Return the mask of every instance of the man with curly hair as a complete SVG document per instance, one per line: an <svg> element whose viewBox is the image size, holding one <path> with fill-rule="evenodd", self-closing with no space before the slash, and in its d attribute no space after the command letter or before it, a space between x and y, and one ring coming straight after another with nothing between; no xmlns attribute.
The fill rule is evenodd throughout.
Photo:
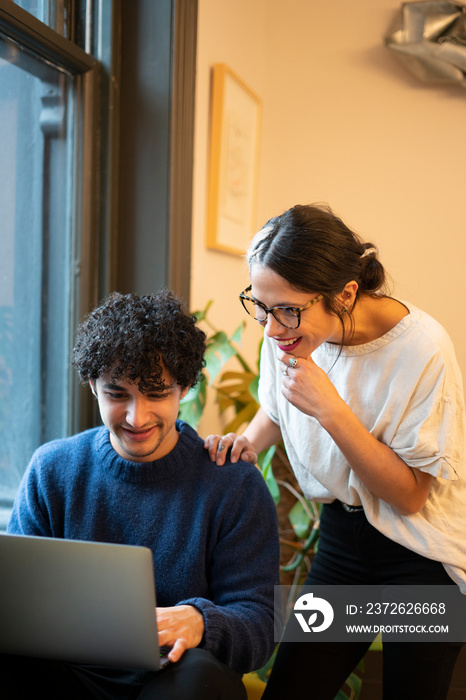
<svg viewBox="0 0 466 700"><path fill-rule="evenodd" d="M273 650L273 585L278 582L278 544L275 507L261 475L250 463L240 462L219 467L212 463L200 437L189 425L177 419L180 400L199 381L204 363L205 335L170 291L148 296L113 294L79 326L72 361L83 383L88 384L98 403L103 426L41 446L33 456L19 490L8 529L9 533L142 545L152 549L157 590L157 620L160 645L171 647L168 667L159 672L89 667L75 664L9 657L1 672L15 677L15 698L32 697L41 688L48 697L122 699L239 700L247 697L240 675L265 664Z"/></svg>

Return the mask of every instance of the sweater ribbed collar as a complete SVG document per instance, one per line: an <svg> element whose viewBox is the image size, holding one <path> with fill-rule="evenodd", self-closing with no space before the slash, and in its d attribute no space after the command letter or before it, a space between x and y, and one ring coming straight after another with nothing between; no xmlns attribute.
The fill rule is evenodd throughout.
<svg viewBox="0 0 466 700"><path fill-rule="evenodd" d="M165 456L151 462L134 462L123 459L116 453L111 444L109 430L104 426L97 431L95 441L96 449L102 464L116 478L130 483L149 484L171 479L185 471L193 461L197 460L195 453L200 449L204 449L202 440L189 425L181 421L177 421L176 426L179 436L178 442L173 450Z"/></svg>

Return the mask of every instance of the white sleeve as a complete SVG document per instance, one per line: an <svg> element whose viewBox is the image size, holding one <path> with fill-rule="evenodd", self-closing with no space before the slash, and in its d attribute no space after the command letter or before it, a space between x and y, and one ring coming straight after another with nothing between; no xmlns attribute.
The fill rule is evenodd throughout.
<svg viewBox="0 0 466 700"><path fill-rule="evenodd" d="M259 396L259 402L261 406L271 420L278 425L280 424L277 396L277 383L278 363L275 345L265 334L261 350L260 373L258 394Z"/></svg>
<svg viewBox="0 0 466 700"><path fill-rule="evenodd" d="M392 441L390 446L409 466L414 467L438 477L455 481L463 470L465 435L465 418L464 401L461 376L455 360L439 353L424 370L420 377L415 393L412 395L404 417Z"/></svg>

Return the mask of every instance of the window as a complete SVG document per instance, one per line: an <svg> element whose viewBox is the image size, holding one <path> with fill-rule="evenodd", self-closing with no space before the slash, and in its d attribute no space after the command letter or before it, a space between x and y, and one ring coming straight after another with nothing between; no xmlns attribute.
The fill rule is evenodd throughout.
<svg viewBox="0 0 466 700"><path fill-rule="evenodd" d="M68 361L76 327L83 315L111 290L144 294L168 285L189 303L190 245L197 1L185 0L0 0L0 160L1 249L0 260L0 530L5 528L15 493L33 450L44 441L74 433L96 424L96 408L89 393L80 388Z"/></svg>
<svg viewBox="0 0 466 700"><path fill-rule="evenodd" d="M92 225L94 213L92 202L99 185L92 177L95 150L93 144L95 130L91 107L95 105L95 77L97 63L78 48L12 4L4 2L0 11L0 161L1 252L0 259L0 530L5 528L17 487L34 449L43 442L72 432L80 395L68 364L74 329L92 291L92 261L96 232Z"/></svg>
<svg viewBox="0 0 466 700"><path fill-rule="evenodd" d="M73 38L73 33L72 29L76 15L79 19L79 15L76 11L77 4L75 0L14 0L15 4L25 10L61 35L69 39Z"/></svg>

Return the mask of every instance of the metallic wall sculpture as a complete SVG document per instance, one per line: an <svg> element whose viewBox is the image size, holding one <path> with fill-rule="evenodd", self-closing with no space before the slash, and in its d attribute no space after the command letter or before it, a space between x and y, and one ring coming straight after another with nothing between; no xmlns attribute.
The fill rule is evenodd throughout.
<svg viewBox="0 0 466 700"><path fill-rule="evenodd" d="M385 43L417 78L425 82L456 83L466 88L466 3L460 2L453 3L440 0L403 3L391 31L385 38Z"/></svg>

